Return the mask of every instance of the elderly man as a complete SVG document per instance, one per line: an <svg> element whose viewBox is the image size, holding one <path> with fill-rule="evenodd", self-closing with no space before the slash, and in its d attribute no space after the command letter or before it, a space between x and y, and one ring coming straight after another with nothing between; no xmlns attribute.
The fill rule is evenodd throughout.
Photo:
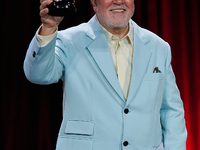
<svg viewBox="0 0 200 150"><path fill-rule="evenodd" d="M35 36L30 44L24 63L24 69L26 77L33 83L42 84L49 84L57 82L62 78L63 84L63 119L59 133L56 150L159 150L185 150L187 133L185 125L183 104L180 97L179 91L176 85L174 74L171 67L171 54L170 45L154 34L138 26L131 18L134 13L134 0L90 0L96 14L88 23L84 23L76 27L70 28L63 31L57 31L57 27L64 17L53 17L48 15L48 10L47 6L53 1L49 0L41 0L40 14L42 23Z"/></svg>

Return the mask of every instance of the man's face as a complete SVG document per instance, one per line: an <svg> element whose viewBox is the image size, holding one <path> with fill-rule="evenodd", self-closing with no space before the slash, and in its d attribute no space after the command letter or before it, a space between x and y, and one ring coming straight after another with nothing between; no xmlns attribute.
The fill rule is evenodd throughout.
<svg viewBox="0 0 200 150"><path fill-rule="evenodd" d="M122 28L127 26L129 21L133 15L134 13L134 0L91 0L94 10L99 21L104 27L108 29L111 28Z"/></svg>

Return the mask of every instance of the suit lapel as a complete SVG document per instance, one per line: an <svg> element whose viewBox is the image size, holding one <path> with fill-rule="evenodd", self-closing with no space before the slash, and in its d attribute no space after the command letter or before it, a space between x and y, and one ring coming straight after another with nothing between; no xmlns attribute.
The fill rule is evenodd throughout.
<svg viewBox="0 0 200 150"><path fill-rule="evenodd" d="M139 89L144 76L148 67L149 62L151 57L152 52L147 45L149 42L148 40L142 39L142 37L139 32L139 28L136 24L132 24L134 25L134 51L133 56L132 73L130 87L127 101L127 105L134 99Z"/></svg>
<svg viewBox="0 0 200 150"><path fill-rule="evenodd" d="M109 48L105 36L104 38L104 34L102 33L88 46L88 50L90 53L92 57L98 68L102 74L103 76L110 85L119 96L123 101L124 99L124 97L120 86L118 81L114 67L111 56Z"/></svg>
<svg viewBox="0 0 200 150"><path fill-rule="evenodd" d="M95 18L93 18L89 24L94 27L92 27L93 32L88 32L88 36L94 40L87 46L87 51L88 49L89 53L94 61L94 62L103 76L106 80L107 82L120 98L125 102L125 99L122 91L118 81L115 69L113 63L112 58L110 52L109 45L108 47L107 41L97 22L98 21L94 21Z"/></svg>

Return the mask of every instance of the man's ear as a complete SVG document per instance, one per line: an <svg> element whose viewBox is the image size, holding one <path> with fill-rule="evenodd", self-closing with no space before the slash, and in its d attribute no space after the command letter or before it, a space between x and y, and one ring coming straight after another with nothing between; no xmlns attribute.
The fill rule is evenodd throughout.
<svg viewBox="0 0 200 150"><path fill-rule="evenodd" d="M96 5L96 0L90 0L91 3L94 11L96 12L97 4Z"/></svg>

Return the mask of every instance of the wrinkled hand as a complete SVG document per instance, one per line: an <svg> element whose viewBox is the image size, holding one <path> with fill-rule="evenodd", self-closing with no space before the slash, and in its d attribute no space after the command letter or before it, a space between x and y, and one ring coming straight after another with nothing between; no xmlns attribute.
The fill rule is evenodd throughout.
<svg viewBox="0 0 200 150"><path fill-rule="evenodd" d="M58 26L63 19L65 17L57 17L48 15L49 9L48 10L47 5L50 5L53 0L40 0L41 5L40 6L40 14L42 23L42 27L39 33L41 35L45 36L53 34L56 30Z"/></svg>

